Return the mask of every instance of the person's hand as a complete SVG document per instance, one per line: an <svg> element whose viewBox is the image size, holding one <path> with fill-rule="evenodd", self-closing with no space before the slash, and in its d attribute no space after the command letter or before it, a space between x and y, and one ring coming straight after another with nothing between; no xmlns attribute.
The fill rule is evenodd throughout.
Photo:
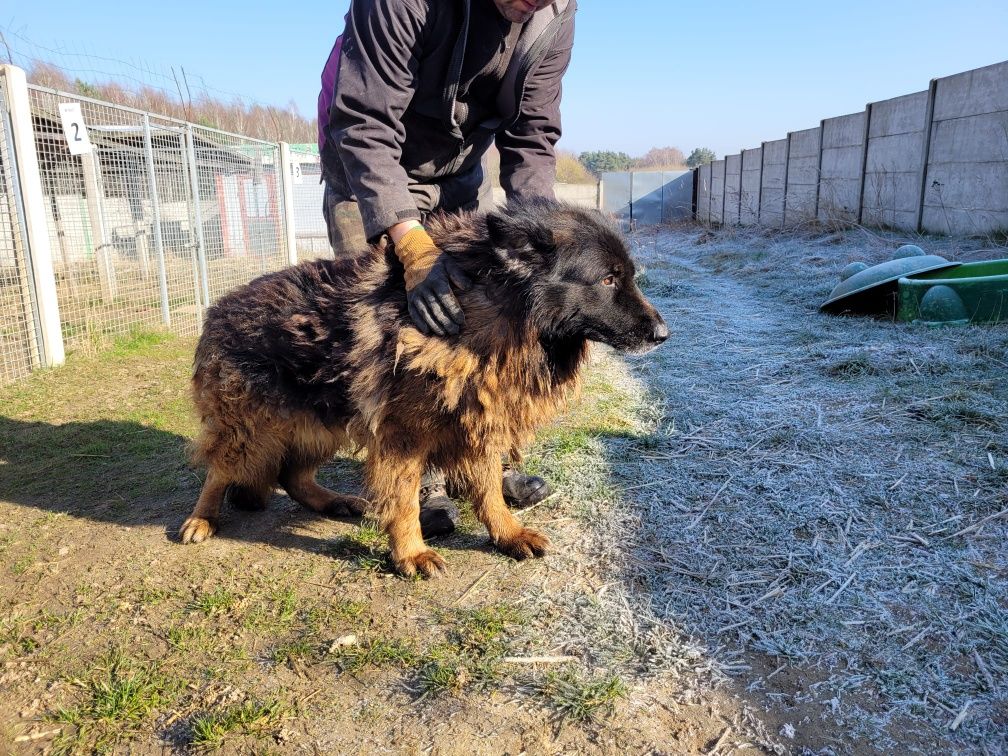
<svg viewBox="0 0 1008 756"><path fill-rule="evenodd" d="M424 228L417 225L404 234L394 245L394 249L404 267L408 306L411 317L419 330L426 335L446 336L456 334L464 323L464 314L452 289L452 285L464 292L471 286L470 280L454 261L440 251Z"/></svg>

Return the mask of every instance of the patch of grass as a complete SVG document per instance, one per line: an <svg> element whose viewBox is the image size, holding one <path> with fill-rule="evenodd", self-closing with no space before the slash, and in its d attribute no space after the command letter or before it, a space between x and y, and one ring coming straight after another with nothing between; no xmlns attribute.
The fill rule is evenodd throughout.
<svg viewBox="0 0 1008 756"><path fill-rule="evenodd" d="M376 521L365 520L351 533L341 537L332 543L328 549L329 553L336 557L350 562L359 569L369 571L390 569L387 553L387 537Z"/></svg>
<svg viewBox="0 0 1008 756"><path fill-rule="evenodd" d="M515 607L504 604L494 604L484 607L449 611L440 616L441 621L450 623L447 643L436 645L425 653L418 666L417 683L423 695L449 693L457 694L472 684L486 686L501 677L500 660L505 651L504 634L509 627L524 620L524 615Z"/></svg>
<svg viewBox="0 0 1008 756"><path fill-rule="evenodd" d="M502 653L502 637L507 627L524 621L524 615L515 607L504 604L495 604L484 607L472 609L456 610L447 615L455 621L450 636L462 649L484 655Z"/></svg>
<svg viewBox="0 0 1008 756"><path fill-rule="evenodd" d="M304 638L299 638L278 645L273 648L269 655L270 659L277 664L283 664L303 659L309 659L317 654L317 647L313 645L310 641Z"/></svg>
<svg viewBox="0 0 1008 756"><path fill-rule="evenodd" d="M117 357L129 357L147 353L154 347L159 347L167 343L177 340L176 336L166 331L150 331L142 330L132 332L118 337L114 340L108 352L109 355Z"/></svg>
<svg viewBox="0 0 1008 756"><path fill-rule="evenodd" d="M875 374L880 372L867 355L859 354L836 360L826 366L824 371L829 375L841 379L847 380Z"/></svg>
<svg viewBox="0 0 1008 756"><path fill-rule="evenodd" d="M236 596L226 589L221 586L210 593L201 594L192 604L193 608L203 612L208 616L212 616L224 613L236 605L238 600Z"/></svg>
<svg viewBox="0 0 1008 756"><path fill-rule="evenodd" d="M469 672L465 664L458 657L446 658L433 657L428 659L422 664L418 673L418 683L423 696L448 693L458 694L463 690L470 678Z"/></svg>
<svg viewBox="0 0 1008 756"><path fill-rule="evenodd" d="M206 650L210 637L208 632L205 628L198 626L194 627L186 626L175 626L168 629L166 636L168 643L177 650L186 653L191 653L198 650Z"/></svg>
<svg viewBox="0 0 1008 756"><path fill-rule="evenodd" d="M129 658L120 651L113 651L85 681L76 681L85 689L84 699L76 706L58 709L51 719L72 727L63 731L54 743L54 753L64 753L76 750L85 751L102 751L118 741L126 734L132 731L158 708L167 703L171 696L173 687L158 671L155 666Z"/></svg>
<svg viewBox="0 0 1008 756"><path fill-rule="evenodd" d="M536 686L537 693L561 718L579 722L591 721L603 714L611 713L617 700L626 696L627 692L626 686L617 675L607 676L595 679L586 679L573 672L547 674Z"/></svg>
<svg viewBox="0 0 1008 756"><path fill-rule="evenodd" d="M396 639L375 639L364 645L355 645L341 649L335 657L335 662L342 672L354 672L369 666L378 667L397 666L405 668L416 665L418 658L417 652L412 645Z"/></svg>
<svg viewBox="0 0 1008 756"><path fill-rule="evenodd" d="M202 750L211 750L219 748L225 741L228 735L238 732L243 735L263 736L267 731L278 728L285 714L285 708L277 698L264 701L247 701L241 704L198 716L191 722L192 737L190 743L194 748Z"/></svg>

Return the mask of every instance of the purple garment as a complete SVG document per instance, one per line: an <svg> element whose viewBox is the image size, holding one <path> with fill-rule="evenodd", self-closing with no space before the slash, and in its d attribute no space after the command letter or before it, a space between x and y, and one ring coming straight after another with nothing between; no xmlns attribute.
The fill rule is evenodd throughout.
<svg viewBox="0 0 1008 756"><path fill-rule="evenodd" d="M338 79L340 59L343 39L343 35L339 35L336 40L321 74L321 88L318 100L317 124L318 128L318 145L321 152L325 144L329 118L329 111L333 98L336 83Z"/></svg>

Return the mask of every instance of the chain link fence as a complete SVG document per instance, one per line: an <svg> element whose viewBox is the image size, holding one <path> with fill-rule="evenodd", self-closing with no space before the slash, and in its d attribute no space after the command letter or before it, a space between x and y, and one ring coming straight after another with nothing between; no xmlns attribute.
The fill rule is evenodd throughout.
<svg viewBox="0 0 1008 756"><path fill-rule="evenodd" d="M46 361L41 342L48 332L40 326L35 284L44 287L58 306L58 327L46 322L68 350L94 350L116 336L160 328L185 336L198 335L205 309L226 291L291 263L288 230L299 229L298 245L304 260L329 252L321 209L317 150L291 151L291 182L285 182L281 145L25 83L21 70L5 65L0 72L0 384L20 378ZM20 188L16 144L31 156L33 191ZM20 87L21 115L14 113L12 87ZM32 247L47 264L33 271ZM25 224L23 209L27 206L36 224Z"/></svg>

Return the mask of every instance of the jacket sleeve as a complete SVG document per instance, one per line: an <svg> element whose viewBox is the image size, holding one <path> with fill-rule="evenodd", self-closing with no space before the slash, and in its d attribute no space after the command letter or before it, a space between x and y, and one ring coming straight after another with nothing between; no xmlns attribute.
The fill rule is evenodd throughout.
<svg viewBox="0 0 1008 756"><path fill-rule="evenodd" d="M560 31L552 48L527 81L517 120L504 132L497 134L495 141L500 153L500 180L508 198L536 196L553 197L556 172L555 146L561 135L560 105L563 75L569 65L574 36L574 20L573 15Z"/></svg>
<svg viewBox="0 0 1008 756"><path fill-rule="evenodd" d="M339 77L330 111L329 132L343 165L347 181L359 204L367 239L374 240L399 221L421 218L408 189L408 176L400 164L402 146L405 136L402 117L415 92L418 69L417 51L426 15L409 0L352 0L340 60Z"/></svg>

